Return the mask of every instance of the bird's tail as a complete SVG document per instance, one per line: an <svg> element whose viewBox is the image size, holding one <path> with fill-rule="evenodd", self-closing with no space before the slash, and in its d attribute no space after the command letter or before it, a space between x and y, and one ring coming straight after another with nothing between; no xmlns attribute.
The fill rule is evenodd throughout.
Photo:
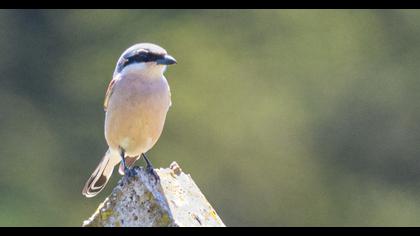
<svg viewBox="0 0 420 236"><path fill-rule="evenodd" d="M118 154L112 152L108 150L97 167L88 180L85 185L81 193L88 198L93 197L99 193L105 186L110 178L113 172L114 167L118 162L119 158Z"/></svg>

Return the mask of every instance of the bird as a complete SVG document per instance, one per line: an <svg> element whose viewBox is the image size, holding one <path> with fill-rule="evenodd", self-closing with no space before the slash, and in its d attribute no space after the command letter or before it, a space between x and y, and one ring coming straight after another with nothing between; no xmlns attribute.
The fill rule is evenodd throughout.
<svg viewBox="0 0 420 236"><path fill-rule="evenodd" d="M95 196L104 189L112 174L115 166L119 164L119 174L129 176L134 175L132 166L142 156L146 162L146 170L154 176L155 180L159 179L145 153L155 145L162 133L167 113L171 105L171 91L167 80L164 75L168 65L177 64L176 60L162 47L152 43L138 43L126 49L118 59L112 78L107 88L104 103L105 118L104 131L108 149L86 183L82 191L83 195L89 198Z"/></svg>

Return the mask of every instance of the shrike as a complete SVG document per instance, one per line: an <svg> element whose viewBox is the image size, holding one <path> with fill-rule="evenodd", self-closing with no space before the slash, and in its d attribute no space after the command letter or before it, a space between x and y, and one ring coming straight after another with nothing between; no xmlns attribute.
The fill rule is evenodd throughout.
<svg viewBox="0 0 420 236"><path fill-rule="evenodd" d="M119 173L128 175L132 173L130 168L142 154L147 164L147 170L158 179L150 162L144 154L153 147L162 133L167 112L171 104L171 95L168 83L163 74L166 69L167 65L175 64L176 60L171 56L167 54L166 50L154 44L148 43L140 43L128 48L121 56L118 61L111 81L107 89L104 103L105 117L105 137L109 148L93 173L84 186L82 194L88 197L93 197L103 189L113 172L114 166L120 163Z"/></svg>

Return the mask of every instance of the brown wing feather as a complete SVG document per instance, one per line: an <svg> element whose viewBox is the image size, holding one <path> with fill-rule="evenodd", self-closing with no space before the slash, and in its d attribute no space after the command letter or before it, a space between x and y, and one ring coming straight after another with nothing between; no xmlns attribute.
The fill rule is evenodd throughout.
<svg viewBox="0 0 420 236"><path fill-rule="evenodd" d="M104 111L107 111L108 103L111 96L113 92L114 85L115 85L117 80L115 79L113 79L108 86L106 93L106 95L104 101Z"/></svg>

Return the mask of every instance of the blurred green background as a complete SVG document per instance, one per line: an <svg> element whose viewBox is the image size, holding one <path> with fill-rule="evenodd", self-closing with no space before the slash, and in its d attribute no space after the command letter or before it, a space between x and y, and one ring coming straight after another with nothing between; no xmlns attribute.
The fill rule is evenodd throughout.
<svg viewBox="0 0 420 236"><path fill-rule="evenodd" d="M179 63L165 72L171 87L173 104L168 114L165 129L158 143L148 154L155 167L168 167L173 160L177 161L185 172L189 172L227 226L418 226L420 221L420 78L420 11L413 10L135 10L1 10L0 15L0 226L80 226L111 191L120 177L115 174L105 190L91 200L80 195L83 185L107 149L103 131L104 120L103 99L118 57L128 47L139 42L151 42L162 45Z"/></svg>

